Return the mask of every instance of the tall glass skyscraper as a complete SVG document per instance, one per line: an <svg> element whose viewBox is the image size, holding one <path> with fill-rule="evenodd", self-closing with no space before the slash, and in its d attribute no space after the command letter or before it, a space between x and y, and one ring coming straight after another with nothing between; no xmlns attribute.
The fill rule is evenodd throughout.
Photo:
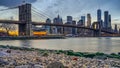
<svg viewBox="0 0 120 68"><path fill-rule="evenodd" d="M48 33L51 33L51 26L45 26L45 29L47 29ZM46 19L46 23L51 23L51 21L48 17L48 19Z"/></svg>
<svg viewBox="0 0 120 68"><path fill-rule="evenodd" d="M85 26L85 16L81 16L81 20L83 21L83 26Z"/></svg>
<svg viewBox="0 0 120 68"><path fill-rule="evenodd" d="M111 15L109 13L109 23L108 27L110 30L112 26L111 25Z"/></svg>
<svg viewBox="0 0 120 68"><path fill-rule="evenodd" d="M72 16L67 16L67 22L68 24L72 24Z"/></svg>
<svg viewBox="0 0 120 68"><path fill-rule="evenodd" d="M106 11L104 13L104 28L108 29L109 25L109 13L110 12Z"/></svg>
<svg viewBox="0 0 120 68"><path fill-rule="evenodd" d="M98 9L97 12L97 21L101 23L101 27L104 27L104 25L102 21L102 13L101 9Z"/></svg>
<svg viewBox="0 0 120 68"><path fill-rule="evenodd" d="M89 14L87 14L87 27L90 27L91 25L91 15Z"/></svg>
<svg viewBox="0 0 120 68"><path fill-rule="evenodd" d="M99 23L102 19L101 16L102 14L101 9L98 9L97 12L97 20Z"/></svg>

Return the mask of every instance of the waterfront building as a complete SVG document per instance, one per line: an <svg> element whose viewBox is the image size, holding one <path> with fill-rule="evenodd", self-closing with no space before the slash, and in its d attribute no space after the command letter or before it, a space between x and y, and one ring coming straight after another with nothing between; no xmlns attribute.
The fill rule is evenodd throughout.
<svg viewBox="0 0 120 68"><path fill-rule="evenodd" d="M98 9L97 12L97 21L101 24L101 28L105 27L104 26L102 18L102 13L101 9Z"/></svg>
<svg viewBox="0 0 120 68"><path fill-rule="evenodd" d="M72 24L73 19L72 16L67 16L67 22L65 24L73 25ZM68 34L72 34L72 28L70 27L65 27L65 33Z"/></svg>
<svg viewBox="0 0 120 68"><path fill-rule="evenodd" d="M81 26L82 28L84 25L83 20L79 20L77 23L77 26ZM83 29L77 28L77 34L79 34L80 35L83 31Z"/></svg>
<svg viewBox="0 0 120 68"><path fill-rule="evenodd" d="M67 16L67 22L68 24L72 24L72 16Z"/></svg>
<svg viewBox="0 0 120 68"><path fill-rule="evenodd" d="M119 29L119 35L120 33L120 27Z"/></svg>
<svg viewBox="0 0 120 68"><path fill-rule="evenodd" d="M52 26L52 34L57 34L57 30L56 26ZM57 24L57 18L54 18L53 21L54 24Z"/></svg>
<svg viewBox="0 0 120 68"><path fill-rule="evenodd" d="M97 12L97 21L100 22L102 20L101 15L102 17L102 13L101 9L98 9Z"/></svg>
<svg viewBox="0 0 120 68"><path fill-rule="evenodd" d="M111 15L109 13L109 21L108 28L111 29L112 29L111 22Z"/></svg>
<svg viewBox="0 0 120 68"><path fill-rule="evenodd" d="M56 24L63 24L63 22L62 18L58 15L55 19L54 17L53 23ZM54 26L55 31L58 31L55 33L59 34L62 34L63 32L63 27L62 27L59 26L55 28Z"/></svg>
<svg viewBox="0 0 120 68"><path fill-rule="evenodd" d="M51 26L45 26L45 28L48 32L50 35L51 31ZM46 23L49 23L50 25L51 21L48 17L48 19L46 19Z"/></svg>
<svg viewBox="0 0 120 68"><path fill-rule="evenodd" d="M77 28L72 28L72 34L75 35L77 34ZM74 21L76 20L72 21L72 25L76 25L76 21Z"/></svg>
<svg viewBox="0 0 120 68"><path fill-rule="evenodd" d="M89 14L87 14L87 27L90 27L91 25L91 15Z"/></svg>
<svg viewBox="0 0 120 68"><path fill-rule="evenodd" d="M83 21L83 26L85 26L85 16L81 16L81 20Z"/></svg>
<svg viewBox="0 0 120 68"><path fill-rule="evenodd" d="M79 20L77 23L78 26L83 26L84 24L83 25L83 20Z"/></svg>
<svg viewBox="0 0 120 68"><path fill-rule="evenodd" d="M107 29L108 29L109 21L109 13L110 12L106 11L104 13L104 28Z"/></svg>
<svg viewBox="0 0 120 68"><path fill-rule="evenodd" d="M118 33L117 24L115 24L114 31L114 32Z"/></svg>

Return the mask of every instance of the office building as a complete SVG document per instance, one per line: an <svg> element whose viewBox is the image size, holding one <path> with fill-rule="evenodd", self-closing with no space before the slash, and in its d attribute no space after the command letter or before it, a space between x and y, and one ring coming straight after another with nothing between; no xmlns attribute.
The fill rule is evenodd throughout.
<svg viewBox="0 0 120 68"><path fill-rule="evenodd" d="M91 25L91 15L89 14L87 14L87 27L90 27Z"/></svg>
<svg viewBox="0 0 120 68"><path fill-rule="evenodd" d="M111 15L109 15L109 21L108 28L111 29L112 29L111 22Z"/></svg>
<svg viewBox="0 0 120 68"><path fill-rule="evenodd" d="M74 28L73 26L72 30L72 34L75 35L77 34L77 28ZM72 25L76 25L76 21L74 21L76 20L72 21Z"/></svg>
<svg viewBox="0 0 120 68"><path fill-rule="evenodd" d="M85 26L85 16L81 16L81 20L83 21L82 24L83 22L83 26Z"/></svg>
<svg viewBox="0 0 120 68"><path fill-rule="evenodd" d="M68 24L72 24L72 16L67 16L67 22Z"/></svg>
<svg viewBox="0 0 120 68"><path fill-rule="evenodd" d="M79 20L77 23L78 26L84 26L83 21L84 20Z"/></svg>
<svg viewBox="0 0 120 68"><path fill-rule="evenodd" d="M101 9L98 9L97 12L97 22L99 22L101 26L102 29L104 26L102 19L102 13Z"/></svg>
<svg viewBox="0 0 120 68"><path fill-rule="evenodd" d="M108 29L109 21L109 13L110 12L106 11L104 13L104 28L107 29Z"/></svg>
<svg viewBox="0 0 120 68"><path fill-rule="evenodd" d="M114 31L114 32L118 33L117 24L115 24Z"/></svg>
<svg viewBox="0 0 120 68"><path fill-rule="evenodd" d="M57 17L53 19L53 23L56 24L63 24L62 18L58 15ZM63 33L63 27L58 26L54 27L54 28L56 32L54 33L61 34Z"/></svg>
<svg viewBox="0 0 120 68"><path fill-rule="evenodd" d="M51 31L51 26L45 26L45 28L48 32L50 35ZM49 23L50 25L51 21L48 17L48 19L46 19L46 23Z"/></svg>

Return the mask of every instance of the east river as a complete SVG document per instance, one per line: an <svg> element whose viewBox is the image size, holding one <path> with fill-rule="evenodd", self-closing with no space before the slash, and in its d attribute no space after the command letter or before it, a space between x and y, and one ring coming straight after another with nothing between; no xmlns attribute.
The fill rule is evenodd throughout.
<svg viewBox="0 0 120 68"><path fill-rule="evenodd" d="M38 40L8 40L0 41L0 45L8 45L22 47L20 46L30 47L44 49L48 49L63 50L73 50L79 52L97 52L112 53L116 53L120 52L120 38L118 37L111 37L113 38L109 37L104 37L100 38L75 38L59 39L46 39L42 40L44 39Z"/></svg>

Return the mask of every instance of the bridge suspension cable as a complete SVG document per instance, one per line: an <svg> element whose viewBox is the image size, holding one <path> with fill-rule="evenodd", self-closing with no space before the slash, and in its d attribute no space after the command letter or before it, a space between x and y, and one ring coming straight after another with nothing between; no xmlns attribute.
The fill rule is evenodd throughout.
<svg viewBox="0 0 120 68"><path fill-rule="evenodd" d="M19 7L9 7L11 8L4 9L0 9L0 11L2 11L14 9Z"/></svg>
<svg viewBox="0 0 120 68"><path fill-rule="evenodd" d="M49 17L35 10L31 10L39 16L42 16L48 18L49 18Z"/></svg>
<svg viewBox="0 0 120 68"><path fill-rule="evenodd" d="M40 13L49 18L53 18L51 16L42 11L37 9L38 8L32 7L34 10Z"/></svg>

